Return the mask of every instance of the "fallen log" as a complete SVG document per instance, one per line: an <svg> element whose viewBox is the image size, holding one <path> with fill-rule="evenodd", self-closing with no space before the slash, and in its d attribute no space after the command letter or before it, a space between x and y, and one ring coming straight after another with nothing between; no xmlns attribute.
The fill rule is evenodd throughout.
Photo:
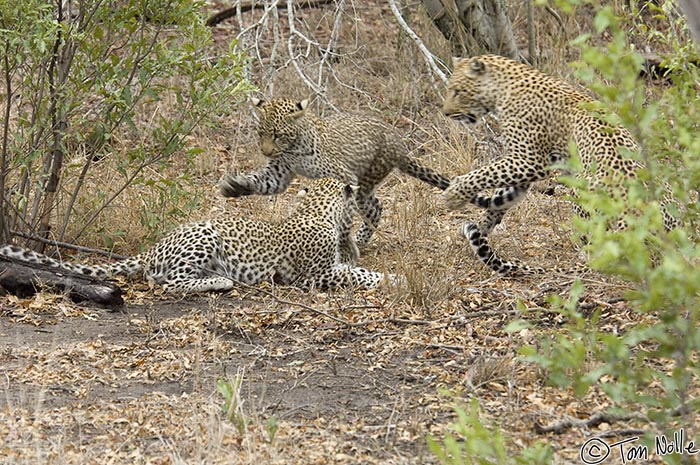
<svg viewBox="0 0 700 465"><path fill-rule="evenodd" d="M0 286L8 292L23 298L33 296L39 290L49 290L67 293L74 302L91 301L95 303L107 306L119 306L124 304L122 289L113 283L77 273L40 264L27 262L7 257L0 256Z"/></svg>
<svg viewBox="0 0 700 465"><path fill-rule="evenodd" d="M217 13L208 18L205 25L212 27L236 15L239 8L241 12L251 11L256 8L260 9L265 8L265 4L261 3L247 2L237 6L228 8ZM336 0L301 0L296 6L300 8L311 8L321 6L332 3ZM287 8L287 4L278 4L276 8Z"/></svg>
<svg viewBox="0 0 700 465"><path fill-rule="evenodd" d="M668 84L672 84L672 78L674 73L678 74L678 70L674 70L674 69L665 65L662 57L653 53L643 53L644 62L642 68L639 73L640 77L663 81ZM695 67L700 66L700 61L696 60L689 60L687 63Z"/></svg>

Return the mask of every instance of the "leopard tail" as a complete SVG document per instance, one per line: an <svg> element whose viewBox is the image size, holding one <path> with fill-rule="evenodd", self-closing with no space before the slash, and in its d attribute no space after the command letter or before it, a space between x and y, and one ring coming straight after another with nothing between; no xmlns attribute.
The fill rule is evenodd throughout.
<svg viewBox="0 0 700 465"><path fill-rule="evenodd" d="M436 172L436 171L421 164L416 160L410 157L406 156L399 159L398 168L403 172L409 175L429 184L442 190L445 190L450 184L450 179Z"/></svg>

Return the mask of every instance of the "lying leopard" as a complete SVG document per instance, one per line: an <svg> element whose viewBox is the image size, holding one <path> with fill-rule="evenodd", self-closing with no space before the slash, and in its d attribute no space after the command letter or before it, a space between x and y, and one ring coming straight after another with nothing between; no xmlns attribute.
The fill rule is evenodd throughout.
<svg viewBox="0 0 700 465"><path fill-rule="evenodd" d="M641 166L639 162L623 156L618 149L622 147L635 152L638 147L630 133L623 127L612 127L581 106L593 100L568 84L510 59L498 56L488 55L455 60L453 73L448 83L448 91L442 110L446 116L474 124L479 117L492 113L497 114L506 143L506 154L501 158L454 179L443 194L449 209L460 209L471 203L487 211L479 224L464 223L462 232L481 261L498 273L511 274L545 272L542 268L529 266L515 261L504 261L490 246L486 237L503 218L507 211L521 200L532 183L549 177L552 165L569 157L569 144L572 140L577 148L589 186L623 184L622 180L633 176ZM673 227L676 221L665 212L665 224L667 228ZM492 197L481 195L482 190L497 189Z"/></svg>
<svg viewBox="0 0 700 465"><path fill-rule="evenodd" d="M181 226L163 238L147 252L111 265L101 266L88 266L58 261L36 252L12 245L0 247L0 255L60 268L100 278L116 275L134 276L140 274L146 279L163 285L166 291L183 293L231 290L235 283L257 284L263 281L273 281L280 284L292 284L306 289L313 287L328 289L351 287L373 288L379 285L385 275L354 266L359 254L357 247L351 234L352 218L356 210L355 196L357 188L346 185L337 180L327 178L314 182L298 208L287 221L272 223L242 219L211 219Z"/></svg>
<svg viewBox="0 0 700 465"><path fill-rule="evenodd" d="M262 152L269 160L264 168L246 175L227 175L221 183L221 194L226 197L235 197L254 194L266 195L279 193L286 189L296 174L312 178L331 177L360 186L357 197L359 209L364 221L357 234L357 243L362 246L368 243L380 220L382 207L375 195L376 186L395 168L443 190L449 185L449 179L422 165L409 156L407 148L397 133L379 120L353 115L341 114L322 119L307 111L308 100L297 102L287 99L276 99L268 101L253 99L254 108L261 114L258 130Z"/></svg>

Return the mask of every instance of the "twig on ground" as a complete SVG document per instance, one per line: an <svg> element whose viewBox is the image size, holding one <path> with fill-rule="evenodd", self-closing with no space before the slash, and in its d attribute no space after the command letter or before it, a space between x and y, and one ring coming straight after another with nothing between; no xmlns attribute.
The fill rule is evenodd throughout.
<svg viewBox="0 0 700 465"><path fill-rule="evenodd" d="M316 309L308 305L302 303L284 299L280 298L273 293L262 289L257 289L258 292L274 299L278 304L294 306L301 308L308 311L325 317L331 320L346 326L350 326L353 324L348 320L331 315L321 310ZM248 286L241 283L236 284L242 285L248 287Z"/></svg>
<svg viewBox="0 0 700 465"><path fill-rule="evenodd" d="M518 309L507 309L500 307L497 308L492 310L480 310L467 312L459 315L460 317L465 318L475 318L487 316L491 316L510 315L521 313ZM462 306L466 308L465 304Z"/></svg>
<svg viewBox="0 0 700 465"><path fill-rule="evenodd" d="M641 429L630 428L628 429L624 429L610 430L599 433L596 437L602 438L619 437L629 437L641 435L648 433L649 431Z"/></svg>
<svg viewBox="0 0 700 465"><path fill-rule="evenodd" d="M429 344L422 344L427 348L433 349L437 349L449 351L455 353L455 351L459 351L460 355L462 355L466 349L464 346L457 345L437 344L431 343Z"/></svg>
<svg viewBox="0 0 700 465"><path fill-rule="evenodd" d="M344 326L350 328L365 326L373 324L390 323L406 325L429 325L435 323L427 320L417 320L397 318L384 318L373 320L367 320L356 322L352 322L346 319L335 316L321 310L312 307L304 303L283 299L279 297L272 292L243 283L237 282L237 285L253 292L261 294L271 298L278 304L293 306L298 307L304 310L320 315ZM381 308L378 306L355 306L351 308Z"/></svg>
<svg viewBox="0 0 700 465"><path fill-rule="evenodd" d="M592 428L604 423L610 424L619 421L640 420L649 422L643 414L637 412L625 414L613 414L606 412L599 412L584 420L569 417L559 422L546 426L541 425L537 420L534 424L534 431L539 434L544 434L549 433L560 434L572 428Z"/></svg>

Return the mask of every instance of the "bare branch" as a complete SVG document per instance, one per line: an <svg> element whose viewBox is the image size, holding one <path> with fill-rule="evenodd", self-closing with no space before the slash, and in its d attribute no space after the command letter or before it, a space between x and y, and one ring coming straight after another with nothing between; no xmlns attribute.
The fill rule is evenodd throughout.
<svg viewBox="0 0 700 465"><path fill-rule="evenodd" d="M308 58L313 44L320 49L320 44L308 38L296 28L295 24L294 7L294 0L287 0L287 15L289 23L290 34L287 40L289 59L302 80L315 94L323 99L334 111L339 111L333 104L326 99L325 93L325 89L312 81L306 74L299 63L298 58L301 56ZM294 51L294 37L297 36L306 42L306 50L304 54L299 54ZM319 83L321 78L319 74Z"/></svg>
<svg viewBox="0 0 700 465"><path fill-rule="evenodd" d="M421 39L410 27L406 22L401 13L397 5L395 0L389 0L390 7L397 21L402 29L416 45L422 54L429 70L441 79L443 83L446 83L448 79L446 75L441 71L436 62L434 55L430 52ZM433 85L437 88L434 78L433 80Z"/></svg>
<svg viewBox="0 0 700 465"><path fill-rule="evenodd" d="M326 87L330 78L330 73L326 77L325 82L322 82L324 67L328 61L329 57L335 53L334 51L340 31L345 4L345 0L340 0L337 7L332 31L327 46L319 63L318 80L318 85L321 86Z"/></svg>
<svg viewBox="0 0 700 465"><path fill-rule="evenodd" d="M257 8L262 8L269 9L263 5L252 2L245 3L245 5L238 1L236 6L221 11L208 18L205 25L212 27L230 18L240 14L242 12L250 11ZM300 3L299 7L316 7L334 2L336 0L305 0ZM277 1L275 1L274 5L276 8Z"/></svg>
<svg viewBox="0 0 700 465"><path fill-rule="evenodd" d="M11 234L15 236L21 237L40 242L52 246L74 250L82 252L101 255L116 260L122 260L129 257L104 250L80 246L73 244L44 238L34 234L30 234L19 231L12 230Z"/></svg>

